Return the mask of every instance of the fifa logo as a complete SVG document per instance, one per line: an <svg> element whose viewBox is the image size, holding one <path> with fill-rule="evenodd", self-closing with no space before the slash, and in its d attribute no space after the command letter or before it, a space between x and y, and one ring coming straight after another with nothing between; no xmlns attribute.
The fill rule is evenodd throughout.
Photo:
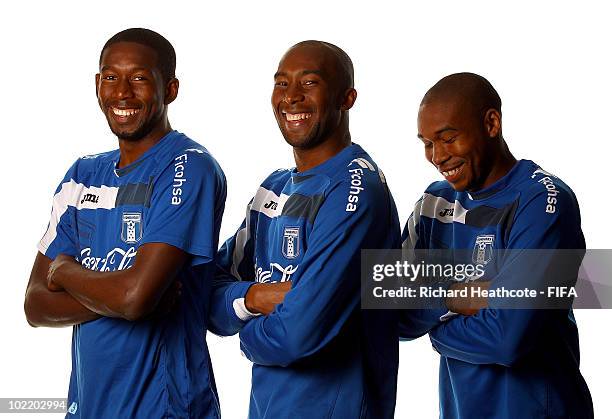
<svg viewBox="0 0 612 419"><path fill-rule="evenodd" d="M282 252L284 257L290 259L294 259L299 256L300 249L299 240L299 227L285 227L284 230L282 246Z"/></svg>
<svg viewBox="0 0 612 419"><path fill-rule="evenodd" d="M472 256L472 260L475 264L479 264L483 265L488 263L492 259L493 251L493 245L495 237L494 235L479 235L477 237Z"/></svg>
<svg viewBox="0 0 612 419"><path fill-rule="evenodd" d="M123 213L122 218L122 223L121 238L125 243L132 244L138 242L142 237L142 215L138 211L133 213Z"/></svg>

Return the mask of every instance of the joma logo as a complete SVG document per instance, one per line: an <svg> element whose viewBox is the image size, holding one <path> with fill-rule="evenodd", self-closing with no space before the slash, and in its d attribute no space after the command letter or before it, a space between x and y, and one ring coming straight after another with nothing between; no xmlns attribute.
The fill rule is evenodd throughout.
<svg viewBox="0 0 612 419"><path fill-rule="evenodd" d="M454 208L446 208L439 212L439 215L442 217L450 216L453 216L454 212Z"/></svg>
<svg viewBox="0 0 612 419"><path fill-rule="evenodd" d="M271 201L265 204L264 207L264 208L269 209L276 210L278 203L272 200Z"/></svg>
<svg viewBox="0 0 612 419"><path fill-rule="evenodd" d="M88 193L86 193L80 202L82 205L85 201L86 202L98 203L99 197L99 196L94 194Z"/></svg>

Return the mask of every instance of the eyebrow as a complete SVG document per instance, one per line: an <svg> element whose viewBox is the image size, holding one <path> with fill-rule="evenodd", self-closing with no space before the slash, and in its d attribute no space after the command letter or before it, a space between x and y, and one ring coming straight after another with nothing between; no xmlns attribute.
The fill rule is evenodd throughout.
<svg viewBox="0 0 612 419"><path fill-rule="evenodd" d="M132 71L151 71L151 69L143 67L138 67L136 68L130 70ZM106 66L104 66L100 68L100 72L107 71L105 70L110 70L112 66L104 65Z"/></svg>
<svg viewBox="0 0 612 419"><path fill-rule="evenodd" d="M447 126L444 127L436 131L435 134L438 135L443 133L447 131L457 131L457 129L447 125Z"/></svg>
<svg viewBox="0 0 612 419"><path fill-rule="evenodd" d="M446 126L442 128L436 131L435 130L435 135L438 136L443 133L447 131L458 131L457 129L450 126ZM423 135L420 133L418 133L417 136L419 139L423 140L425 139Z"/></svg>
<svg viewBox="0 0 612 419"><path fill-rule="evenodd" d="M303 70L300 75L302 76L310 74L315 74L321 76L323 75L322 71L318 70ZM277 72L274 74L274 78L276 78L282 76L287 76L287 73L285 72Z"/></svg>

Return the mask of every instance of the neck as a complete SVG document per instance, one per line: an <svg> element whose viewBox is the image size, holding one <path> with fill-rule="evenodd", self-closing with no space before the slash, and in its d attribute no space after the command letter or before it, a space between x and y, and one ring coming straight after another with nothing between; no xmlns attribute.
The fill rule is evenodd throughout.
<svg viewBox="0 0 612 419"><path fill-rule="evenodd" d="M321 143L313 148L306 149L294 147L293 152L297 170L299 172L304 172L323 163L337 154L352 143L350 133L347 129L342 135L337 137L338 138L331 137L325 140Z"/></svg>
<svg viewBox="0 0 612 419"><path fill-rule="evenodd" d="M166 135L172 130L169 122L166 118L166 120L140 139L126 139L118 138L119 142L120 158L118 168L122 168L131 164L137 160L148 150L155 145Z"/></svg>
<svg viewBox="0 0 612 419"><path fill-rule="evenodd" d="M503 139L500 139L500 149L496 154L496 158L494 158L491 165L491 169L484 183L479 189L483 189L493 184L506 175L513 168L517 161L510 151Z"/></svg>

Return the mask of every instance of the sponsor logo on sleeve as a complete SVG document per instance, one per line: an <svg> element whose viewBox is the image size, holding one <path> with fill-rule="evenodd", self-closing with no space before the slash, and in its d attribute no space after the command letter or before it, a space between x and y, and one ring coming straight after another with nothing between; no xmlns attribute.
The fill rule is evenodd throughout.
<svg viewBox="0 0 612 419"><path fill-rule="evenodd" d="M176 157L174 161L174 178L172 188L172 192L171 205L181 205L183 192L182 188L187 179L185 176L185 164L187 161L187 154L183 154Z"/></svg>
<svg viewBox="0 0 612 419"><path fill-rule="evenodd" d="M537 181L545 187L547 192L545 208L546 213L552 214L556 212L556 205L558 201L557 194L558 196L559 192L553 180L556 176L539 168L534 171L531 177L533 179L539 174L546 175Z"/></svg>
<svg viewBox="0 0 612 419"><path fill-rule="evenodd" d="M353 212L357 210L358 206L360 192L364 190L362 183L362 177L364 173L364 169L367 169L371 171L377 171L369 161L364 158L358 158L353 160L349 163L348 168L355 163L360 167L349 170L351 180L350 185L349 194L347 198L346 212Z"/></svg>
<svg viewBox="0 0 612 419"><path fill-rule="evenodd" d="M537 168L532 174L531 178L534 179L538 174L542 174L546 176L553 177L557 177L551 173L544 170L540 168Z"/></svg>

